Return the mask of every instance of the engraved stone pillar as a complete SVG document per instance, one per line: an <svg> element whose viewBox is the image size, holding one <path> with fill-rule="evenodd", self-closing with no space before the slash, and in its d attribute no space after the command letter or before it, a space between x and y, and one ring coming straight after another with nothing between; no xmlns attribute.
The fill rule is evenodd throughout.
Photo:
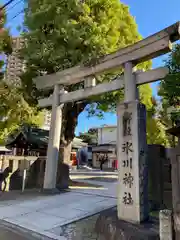
<svg viewBox="0 0 180 240"><path fill-rule="evenodd" d="M49 140L48 147L46 165L44 181L44 190L52 190L56 188L56 182L57 170L59 154L60 136L61 131L62 115L62 110L60 105L59 107L60 101L59 97L60 89L58 85L57 84L54 88L53 99L52 111L51 118L51 124L49 136Z"/></svg>
<svg viewBox="0 0 180 240"><path fill-rule="evenodd" d="M118 190L118 215L119 219L127 220L128 221L138 223L147 219L148 217L148 185L147 162L147 155L146 132L146 115L145 106L137 101L132 101L128 103L119 104L117 108L118 120L118 147L117 145L118 153L119 181Z"/></svg>
<svg viewBox="0 0 180 240"><path fill-rule="evenodd" d="M172 211L170 210L161 210L159 214L159 224L160 222L159 230L160 240L171 240L173 239L172 224Z"/></svg>
<svg viewBox="0 0 180 240"><path fill-rule="evenodd" d="M141 104L137 99L138 98L135 75L133 73L133 67L132 63L126 63L125 66L124 78L125 84L125 102L118 104L117 109L118 126L117 135L117 148L118 164L119 174L118 197L118 218L124 220L136 223L139 223L147 219L149 211L148 208L148 185L147 162L147 153L146 130L146 112L145 105Z"/></svg>

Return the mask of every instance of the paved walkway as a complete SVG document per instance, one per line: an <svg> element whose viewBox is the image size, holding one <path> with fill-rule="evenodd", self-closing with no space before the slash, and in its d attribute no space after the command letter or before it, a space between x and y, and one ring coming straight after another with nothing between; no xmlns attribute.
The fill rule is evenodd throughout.
<svg viewBox="0 0 180 240"><path fill-rule="evenodd" d="M41 196L34 199L27 200L23 202L22 200L16 200L10 201L0 202L0 219L5 221L8 224L12 224L23 228L39 234L47 237L49 237L45 239L54 239L65 240L66 238L57 235L54 230L68 224L92 215L114 206L116 205L116 182L110 183L99 181L94 181L90 180L86 180L89 182L102 185L102 189L73 189L72 191L52 196ZM78 177L83 181L82 180L82 176ZM76 173L76 175L76 181L78 178ZM7 238L1 238L5 240ZM21 240L20 238L17 239Z"/></svg>

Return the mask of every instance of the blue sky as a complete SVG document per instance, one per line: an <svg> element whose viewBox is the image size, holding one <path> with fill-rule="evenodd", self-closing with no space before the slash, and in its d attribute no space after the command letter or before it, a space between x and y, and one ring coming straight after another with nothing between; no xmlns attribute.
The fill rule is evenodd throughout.
<svg viewBox="0 0 180 240"><path fill-rule="evenodd" d="M144 38L180 20L180 0L153 0L149 1L141 0L136 1L134 0L122 0L123 3L127 4L130 8L131 14L135 17L139 32ZM113 114L105 114L105 119L101 120L94 118L87 119L87 113L83 112L79 117L79 123L76 130L77 133L88 130L90 127L99 126L103 124L116 124L116 116ZM13 8L9 11L8 18L8 27L10 27L12 35L16 36L19 34L16 28L22 22L23 16L22 14L12 20L11 19L19 13L23 8L23 1L22 1ZM153 60L153 67L163 66L163 61L167 57L165 56ZM157 91L158 83L152 84L153 94L157 96ZM3 0L5 1L0 0L0 3L4 3L9 0ZM14 5L12 4L9 9ZM20 0L16 0L17 3Z"/></svg>

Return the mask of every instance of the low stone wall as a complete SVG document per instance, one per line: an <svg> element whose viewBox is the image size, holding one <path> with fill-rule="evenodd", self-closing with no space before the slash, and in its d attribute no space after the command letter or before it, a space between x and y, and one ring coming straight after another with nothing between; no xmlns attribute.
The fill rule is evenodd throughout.
<svg viewBox="0 0 180 240"><path fill-rule="evenodd" d="M68 240L99 240L98 235L95 231L95 228L96 222L99 216L99 214L97 214L86 218L63 226L59 227L57 227L51 231L53 233L59 236L61 236Z"/></svg>
<svg viewBox="0 0 180 240"><path fill-rule="evenodd" d="M29 164L29 168L27 170L26 181L25 188L28 189L37 188L41 189L43 186L45 170L45 159L41 157L35 161L31 162L31 164ZM11 161L12 167L13 165L12 175L11 173L9 180L8 178L7 190L18 190L22 189L23 175L23 170L20 165L20 161L15 160L10 160L10 161L6 161L4 163L4 170L8 165L9 167L10 162ZM59 163L58 167L57 182L57 188L60 189L66 189L68 188L69 178L69 166L65 164Z"/></svg>
<svg viewBox="0 0 180 240"><path fill-rule="evenodd" d="M7 180L7 185L6 190L18 190L22 189L23 174L24 164L24 158L16 156L16 159L10 158L9 160L9 156L5 156L5 158L4 159L0 161L0 166L2 170L3 170L9 166L12 168L12 172ZM45 167L45 159L42 158L34 161L28 161L28 166L26 180L26 188L41 188L43 183Z"/></svg>
<svg viewBox="0 0 180 240"><path fill-rule="evenodd" d="M97 240L150 240L159 240L159 230L158 228L159 224L158 222L155 218L151 221L138 225L123 221L118 219L117 214L117 210L118 209L114 208L105 211L100 214L97 220L95 227L96 232L98 236Z"/></svg>
<svg viewBox="0 0 180 240"><path fill-rule="evenodd" d="M159 222L155 219L152 221L145 224L137 225L133 224L123 221L118 220L117 215L117 208L112 208L101 212L94 215L63 226L59 226L51 230L52 233L56 235L61 236L68 240L131 240L159 240L159 228L158 230Z"/></svg>
<svg viewBox="0 0 180 240"><path fill-rule="evenodd" d="M158 210L166 208L171 209L172 207L172 196L171 175L171 169L170 160L166 150L163 146L159 145L148 145L148 161L149 189L149 199L151 203L151 210Z"/></svg>

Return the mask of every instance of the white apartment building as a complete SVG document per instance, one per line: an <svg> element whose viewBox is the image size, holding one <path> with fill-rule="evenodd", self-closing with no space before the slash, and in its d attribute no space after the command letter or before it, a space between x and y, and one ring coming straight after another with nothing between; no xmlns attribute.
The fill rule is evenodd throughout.
<svg viewBox="0 0 180 240"><path fill-rule="evenodd" d="M117 126L115 125L105 125L103 126L98 128L98 145L107 144L116 144L117 138Z"/></svg>
<svg viewBox="0 0 180 240"><path fill-rule="evenodd" d="M20 74L24 71L25 67L25 65L23 61L18 58L18 54L19 50L23 47L24 43L24 39L21 37L14 37L12 41L12 50L13 48L12 54L7 57L7 64L6 66L5 81L8 83L6 84L18 86L21 84L19 77Z"/></svg>
<svg viewBox="0 0 180 240"><path fill-rule="evenodd" d="M101 127L96 128L98 129L98 145L93 147L92 148L92 165L97 168L101 167L100 166L100 161L98 160L102 157L105 157L107 154L108 159L106 163L105 161L104 168L113 168L114 161L117 159L116 152L117 133L117 126L115 125L105 125Z"/></svg>

